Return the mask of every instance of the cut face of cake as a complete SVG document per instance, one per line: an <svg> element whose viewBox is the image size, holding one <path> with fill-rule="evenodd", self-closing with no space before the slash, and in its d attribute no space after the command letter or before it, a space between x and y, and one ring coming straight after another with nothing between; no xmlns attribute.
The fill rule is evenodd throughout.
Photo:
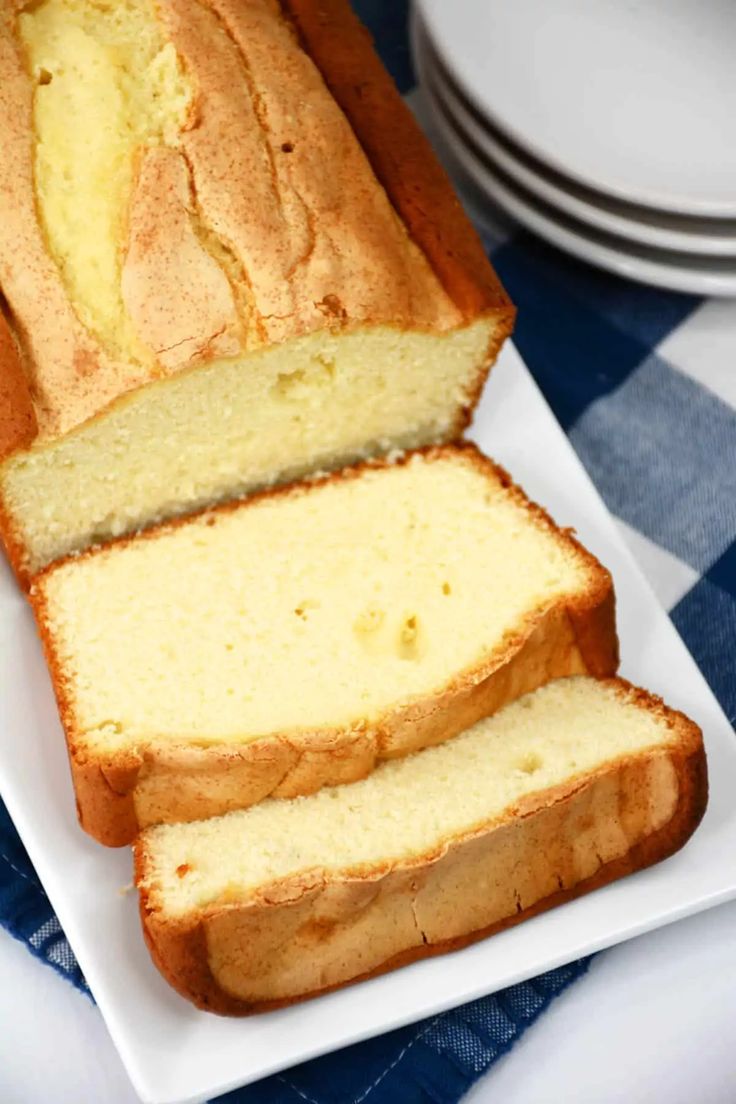
<svg viewBox="0 0 736 1104"><path fill-rule="evenodd" d="M577 673L612 674L618 662L610 575L472 446L443 446L393 463L374 463L248 499L61 562L42 574L30 592L54 677L69 745L82 824L105 843L127 843L142 824L199 818L254 803L269 794L294 795L366 775L378 759L397 756L444 739L552 677Z"/></svg>

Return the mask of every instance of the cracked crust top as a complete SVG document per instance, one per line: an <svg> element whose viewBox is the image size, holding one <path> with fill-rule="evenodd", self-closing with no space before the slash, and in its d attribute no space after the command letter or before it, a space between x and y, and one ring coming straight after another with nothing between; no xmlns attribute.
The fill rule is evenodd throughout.
<svg viewBox="0 0 736 1104"><path fill-rule="evenodd" d="M134 335L117 348L79 319L87 316L56 261L44 229L35 184L34 97L54 95L53 78L31 71L17 20L25 4L4 5L0 13L0 134L3 150L0 172L5 214L0 225L0 281L28 376L25 390L13 374L18 364L0 348L0 376L14 403L10 414L0 407L0 443L6 451L28 441L11 424L33 399L39 437L54 437L85 421L126 391L160 377L217 358L237 355L266 342L278 342L325 326L340 329L375 323L445 332L485 313L498 312L510 325L512 310L448 182L344 0L319 5L293 0L283 6L273 0L163 0L157 5L162 43L173 43L191 92L185 122L178 132L137 150L129 195L120 195L122 233L119 290ZM359 86L348 74L361 71Z"/></svg>

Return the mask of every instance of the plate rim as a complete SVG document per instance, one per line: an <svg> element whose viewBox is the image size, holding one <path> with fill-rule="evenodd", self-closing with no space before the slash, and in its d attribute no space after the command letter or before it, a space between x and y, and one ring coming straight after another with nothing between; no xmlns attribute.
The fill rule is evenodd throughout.
<svg viewBox="0 0 736 1104"><path fill-rule="evenodd" d="M447 112L457 124L458 130L467 132L490 161L540 201L592 227L644 246L703 256L710 255L736 260L736 229L732 234L707 232L706 225L717 226L721 219L699 220L703 225L701 230L677 229L625 215L568 190L544 173L546 166L541 165L537 171L523 160L523 151L517 152L488 126L484 128L443 73L417 15L417 29L414 44L414 58L421 85L442 101ZM569 182L572 188L592 193L592 189L583 189L578 182L570 178ZM668 216L651 208L650 215ZM620 203L633 209L637 205Z"/></svg>
<svg viewBox="0 0 736 1104"><path fill-rule="evenodd" d="M501 170L481 162L473 150L458 137L432 90L425 85L422 90L433 109L432 122L445 150L445 157L455 162L463 175L469 178L486 199L497 204L508 216L560 249L584 261L631 280L672 290L702 296L736 297L736 257L711 259L734 259L733 273L724 274L706 270L698 271L695 265L680 267L677 262L640 257L626 247L627 243L622 239L620 248L595 241L583 231L567 225L570 217L563 214L557 219L539 209L534 197L522 197L503 180ZM628 242L636 249L654 252L655 248Z"/></svg>
<svg viewBox="0 0 736 1104"><path fill-rule="evenodd" d="M606 196L664 213L716 219L736 219L736 201L703 200L693 196L678 195L674 197L666 192L645 189L635 194L625 185L607 178L605 182L573 168L551 150L544 147L514 126L493 113L472 86L455 59L445 55L442 60L455 81L480 114L488 117L498 131L507 137L509 141L521 148L526 148L539 161L548 165L561 175L567 176L586 188ZM435 16L433 0L413 0L413 11L421 13L422 18L431 30Z"/></svg>

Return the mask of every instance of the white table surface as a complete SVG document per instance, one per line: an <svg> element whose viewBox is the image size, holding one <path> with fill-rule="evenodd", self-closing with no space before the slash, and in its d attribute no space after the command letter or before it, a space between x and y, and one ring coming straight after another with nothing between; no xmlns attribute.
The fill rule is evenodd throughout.
<svg viewBox="0 0 736 1104"><path fill-rule="evenodd" d="M587 976L572 985L468 1094L466 1104L733 1104L736 1099L736 903L732 903L609 950L595 958ZM4 1104L136 1104L136 1097L98 1013L90 1001L0 930L0 1101Z"/></svg>

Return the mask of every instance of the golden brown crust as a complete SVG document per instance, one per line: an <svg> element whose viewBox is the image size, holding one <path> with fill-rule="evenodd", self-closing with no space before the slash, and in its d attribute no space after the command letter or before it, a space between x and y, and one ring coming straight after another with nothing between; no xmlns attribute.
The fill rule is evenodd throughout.
<svg viewBox="0 0 736 1104"><path fill-rule="evenodd" d="M160 377L226 355L247 354L256 342L277 343L313 330L386 325L444 332L486 314L495 316L499 342L511 330L513 311L449 183L347 4L325 8L322 28L311 5L292 4L290 19L270 0L243 4L237 0L164 0L157 10L163 33L173 43L200 94L173 147L152 147L149 156L136 158L127 241L121 243L123 274L121 293L141 348L121 351L86 328L45 239L34 194L33 106L35 89L18 36L14 10L0 10L0 56L5 76L0 97L4 120L0 188L8 198L0 236L0 278L15 315L33 389L38 437L52 440L100 413L124 394ZM366 67L359 90L346 79L352 62ZM186 273L183 305L173 291ZM331 58L330 42L335 35L342 45ZM488 369L478 365L478 392ZM299 116L304 101L310 104L309 118ZM330 174L322 169L332 149ZM222 250L233 256L222 269Z"/></svg>
<svg viewBox="0 0 736 1104"><path fill-rule="evenodd" d="M37 423L31 394L17 345L0 302L0 461L12 452L29 447L37 434ZM25 589L30 581L26 566L25 547L4 504L1 478L0 481L0 539L5 548L8 559L21 586Z"/></svg>
<svg viewBox="0 0 736 1104"><path fill-rule="evenodd" d="M78 818L82 827L102 843L111 846L117 846L119 840L133 840L138 830L134 803L131 798L137 772L135 763L125 777L124 764L107 764L70 744L68 750Z"/></svg>
<svg viewBox="0 0 736 1104"><path fill-rule="evenodd" d="M17 346L0 304L0 459L16 449L28 447L36 436L37 424L30 391Z"/></svg>
<svg viewBox="0 0 736 1104"><path fill-rule="evenodd" d="M615 594L612 586L605 594L601 592L599 602L583 608L573 606L569 608L570 623L580 650L585 657L588 670L591 675L600 678L608 677L618 669L619 661L619 646L617 633L610 631L611 625L615 625Z"/></svg>
<svg viewBox="0 0 736 1104"><path fill-rule="evenodd" d="M702 818L707 802L707 768L700 730L682 714L666 709L660 700L619 680L611 680L627 698L667 719L672 732L672 744L624 757L589 775L523 801L499 822L453 842L443 852L359 876L336 877L329 883L304 876L264 889L256 901L215 906L179 922L160 916L146 884L145 836L136 847L136 876L144 935L155 964L174 988L202 1009L235 1016L276 1008L371 977L428 956L460 948L675 854L690 837ZM287 997L242 999L222 985L226 977L232 986L292 987ZM361 971L361 949L371 937L385 948L404 939L407 944ZM300 961L308 962L307 975L328 980L299 991ZM261 967L266 981L251 972ZM289 970L288 955L297 965Z"/></svg>
<svg viewBox="0 0 736 1104"><path fill-rule="evenodd" d="M515 312L444 170L375 51L369 34L345 0L281 0L282 7L294 22L305 48L319 69L330 92L347 117L372 166L374 172L412 236L429 260L451 298L468 320L488 311L498 312L506 320L506 334L511 332Z"/></svg>
<svg viewBox="0 0 736 1104"><path fill-rule="evenodd" d="M3 498L1 478L0 479L0 539L9 563L22 590L27 590L32 582L32 576L28 568L27 548L16 526L13 516L7 509Z"/></svg>
<svg viewBox="0 0 736 1104"><path fill-rule="evenodd" d="M52 678L67 739L81 825L104 845L119 846L132 842L137 830L155 823L200 819L247 806L269 796L289 797L314 792L322 786L357 780L369 774L379 759L401 756L453 736L509 702L555 678L577 674L614 675L619 661L611 574L566 531L559 530L546 512L528 499L507 473L470 443L424 448L393 462L403 465L419 455L430 461L456 455L501 485L535 520L569 548L571 542L588 569L591 577L587 591L550 607L534 609L479 667L460 672L440 693L385 713L373 725L344 729L287 732L242 745L227 743L201 748L173 740L143 747L133 756L129 750L97 757L78 728L71 691L50 627L43 580L65 563L103 554L133 541L152 540L193 520L183 518L61 561L39 574L30 595ZM307 483L298 483L263 491L246 499L245 508L265 499L307 494L328 483L358 478L365 470L386 468L390 462L384 459L365 462ZM193 517L216 516L243 507L243 502L228 502Z"/></svg>

